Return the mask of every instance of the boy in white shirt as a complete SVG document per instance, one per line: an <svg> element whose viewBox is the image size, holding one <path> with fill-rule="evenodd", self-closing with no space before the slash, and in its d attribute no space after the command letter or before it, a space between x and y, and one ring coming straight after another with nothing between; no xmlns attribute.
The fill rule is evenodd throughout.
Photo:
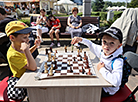
<svg viewBox="0 0 138 102"><path fill-rule="evenodd" d="M111 83L114 87L104 87L102 91L102 97L111 96L109 95L114 95L120 88L122 77L123 64L123 60L122 58L118 58L114 61L113 66L113 70L111 66L112 62L112 59L123 53L122 44L122 40L123 38L121 30L115 27L112 27L108 29L101 33L100 32L100 36L102 39L102 45L99 45L95 44L89 40L85 39L86 38L77 37L73 38L71 44L74 44L79 42L88 46L91 52L93 52L99 59L100 57L100 61L97 66L98 71L101 73L105 80L106 80Z"/></svg>

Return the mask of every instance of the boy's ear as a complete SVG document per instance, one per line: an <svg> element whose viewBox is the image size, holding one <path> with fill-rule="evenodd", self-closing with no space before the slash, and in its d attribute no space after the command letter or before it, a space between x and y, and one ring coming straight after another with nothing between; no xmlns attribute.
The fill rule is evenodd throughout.
<svg viewBox="0 0 138 102"><path fill-rule="evenodd" d="M15 37L16 36L10 35L9 37L11 41L14 41Z"/></svg>
<svg viewBox="0 0 138 102"><path fill-rule="evenodd" d="M121 45L122 47L122 42L118 47L118 49Z"/></svg>

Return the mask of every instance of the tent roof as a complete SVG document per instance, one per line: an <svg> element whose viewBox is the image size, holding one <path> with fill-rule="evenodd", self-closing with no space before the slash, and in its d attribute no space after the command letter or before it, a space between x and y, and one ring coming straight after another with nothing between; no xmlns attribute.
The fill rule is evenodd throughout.
<svg viewBox="0 0 138 102"><path fill-rule="evenodd" d="M0 1L5 2L39 2L41 0L0 0Z"/></svg>
<svg viewBox="0 0 138 102"><path fill-rule="evenodd" d="M69 4L67 5L72 4L70 5L74 4L75 4L75 3L69 0L61 0L56 3L53 4L56 5L63 5L61 4L65 5L63 4Z"/></svg>

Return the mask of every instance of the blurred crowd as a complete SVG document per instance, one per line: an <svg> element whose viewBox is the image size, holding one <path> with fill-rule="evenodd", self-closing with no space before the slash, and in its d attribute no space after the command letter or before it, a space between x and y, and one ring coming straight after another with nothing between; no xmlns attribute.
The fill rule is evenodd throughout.
<svg viewBox="0 0 138 102"><path fill-rule="evenodd" d="M12 16L10 17L19 18L25 16L29 16L29 13L35 14L39 14L40 12L39 3L37 4L30 4L26 5L28 4L23 4L19 5L19 3L14 3L14 5L12 6L0 6L0 7L4 8L8 15Z"/></svg>

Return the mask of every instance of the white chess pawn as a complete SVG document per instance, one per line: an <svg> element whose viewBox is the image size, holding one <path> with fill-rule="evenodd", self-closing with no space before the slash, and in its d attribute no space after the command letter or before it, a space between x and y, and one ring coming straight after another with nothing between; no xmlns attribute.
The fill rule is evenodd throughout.
<svg viewBox="0 0 138 102"><path fill-rule="evenodd" d="M44 66L45 68L45 69L44 73L48 73L47 67L48 69L47 63L47 61Z"/></svg>
<svg viewBox="0 0 138 102"><path fill-rule="evenodd" d="M53 74L53 70L51 68L50 71L49 75L52 76Z"/></svg>

